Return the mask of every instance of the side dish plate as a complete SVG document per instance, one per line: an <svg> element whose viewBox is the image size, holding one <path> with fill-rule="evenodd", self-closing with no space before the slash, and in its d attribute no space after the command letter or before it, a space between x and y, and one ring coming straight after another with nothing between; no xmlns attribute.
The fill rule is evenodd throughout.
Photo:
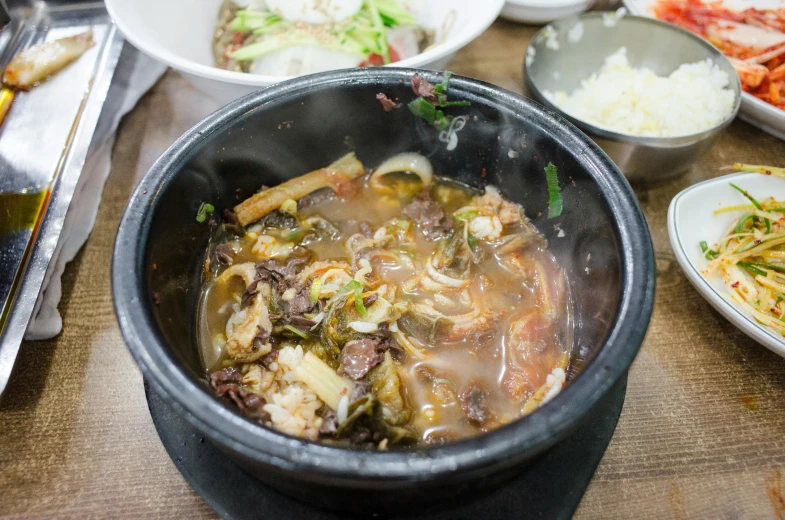
<svg viewBox="0 0 785 520"><path fill-rule="evenodd" d="M785 338L754 320L752 316L729 300L729 291L720 277L705 278L701 272L708 264L701 251L699 243L705 240L710 246L719 240L731 222L739 218L739 212L729 212L715 215L715 210L724 207L748 203L744 196L731 187L729 183L734 183L758 199L774 197L778 200L785 198L785 180L756 173L743 173L723 176L694 185L679 193L671 202L668 213L668 228L671 244L677 259L689 280L703 297L721 314L748 336L779 355L785 357Z"/></svg>

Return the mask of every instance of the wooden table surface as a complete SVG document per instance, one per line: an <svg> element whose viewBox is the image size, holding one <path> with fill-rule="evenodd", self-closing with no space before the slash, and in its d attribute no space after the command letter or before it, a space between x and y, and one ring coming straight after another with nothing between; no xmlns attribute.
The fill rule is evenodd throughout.
<svg viewBox="0 0 785 520"><path fill-rule="evenodd" d="M55 340L24 343L6 394L0 405L0 517L37 517L208 518L216 515L185 482L159 442L147 408L141 377L122 340L113 311L110 289L110 255L119 218L134 186L162 151L190 126L217 107L171 70L122 122L97 222L85 247L65 271L61 306L64 330ZM735 161L785 164L785 144L740 121L734 122L700 164L680 179L655 188L637 190L652 232L657 255L658 284L655 310L646 341L630 371L626 402L615 434L577 513L576 518L662 518L785 519L785 361L743 335L711 308L690 285L675 260L666 233L666 211L671 198L686 186L721 174L719 168ZM456 56L449 68L457 73L479 78L520 93L522 87L521 66L525 46L536 29L500 21Z"/></svg>

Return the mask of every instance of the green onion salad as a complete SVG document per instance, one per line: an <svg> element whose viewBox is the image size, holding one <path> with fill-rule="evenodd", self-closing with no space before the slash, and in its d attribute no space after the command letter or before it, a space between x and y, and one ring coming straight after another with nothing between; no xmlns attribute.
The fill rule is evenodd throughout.
<svg viewBox="0 0 785 520"><path fill-rule="evenodd" d="M703 240L699 245L702 253L709 263L703 272L704 276L721 276L730 292L730 299L746 311L759 322L785 336L785 202L771 197L764 199L757 198L737 184L730 184L731 188L741 193L748 203L717 209L714 214L734 212L739 214L729 225L718 242L712 245ZM785 178L785 172L781 168L736 163L733 168L742 171L755 172Z"/></svg>

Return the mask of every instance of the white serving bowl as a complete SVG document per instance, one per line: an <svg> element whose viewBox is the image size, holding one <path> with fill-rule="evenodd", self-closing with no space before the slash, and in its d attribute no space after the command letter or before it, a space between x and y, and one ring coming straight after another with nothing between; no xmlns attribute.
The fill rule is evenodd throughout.
<svg viewBox="0 0 785 520"><path fill-rule="evenodd" d="M508 0L501 12L501 17L516 22L537 24L548 23L555 20L582 13L590 9L597 0Z"/></svg>
<svg viewBox="0 0 785 520"><path fill-rule="evenodd" d="M288 79L292 76L255 75L213 68L212 41L221 0L106 0L106 6L112 18L127 40L141 51L179 71L199 89L218 101L226 103L251 92ZM418 21L421 26L434 30L437 44L417 56L396 62L393 66L419 68L442 69L456 52L483 33L496 19L504 4L504 0L428 0L411 3L418 9Z"/></svg>

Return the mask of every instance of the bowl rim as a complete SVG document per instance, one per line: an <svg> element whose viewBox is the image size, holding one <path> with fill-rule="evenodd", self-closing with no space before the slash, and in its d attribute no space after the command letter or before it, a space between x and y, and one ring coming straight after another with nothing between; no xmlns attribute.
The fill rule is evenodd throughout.
<svg viewBox="0 0 785 520"><path fill-rule="evenodd" d="M512 6L530 9L538 9L551 11L558 9L577 7L595 3L597 0L506 0L506 3Z"/></svg>
<svg viewBox="0 0 785 520"><path fill-rule="evenodd" d="M112 20L126 39L135 47L148 55L172 68L191 75L228 84L263 87L302 76L274 75L261 75L225 70L209 65L205 65L179 56L156 44L152 44L132 30L120 14L115 4L129 0L105 0L107 10ZM496 20L504 6L506 0L483 0L484 16L474 18L470 20L470 26L463 31L424 52L384 67L419 67L436 61L456 52L480 36Z"/></svg>
<svg viewBox="0 0 785 520"><path fill-rule="evenodd" d="M545 406L534 413L492 432L440 447L401 451L365 451L324 445L292 437L250 422L209 394L205 386L192 379L166 351L162 335L150 332L158 329L151 310L150 298L144 284L146 242L159 196L195 148L245 114L275 106L283 98L294 99L303 95L351 84L396 85L418 72L434 83L441 79L441 73L397 68L341 70L297 78L248 95L218 110L187 131L161 156L141 180L129 200L119 226L112 258L112 285L114 306L123 337L144 376L177 410L206 435L246 459L284 471L299 471L302 479L328 477L359 482L366 486L379 482L402 484L429 481L461 471L479 472L488 467L510 467L554 444L571 432L627 370L642 344L653 309L655 285L654 251L647 223L631 187L608 157L588 137L564 119L549 112L536 103L501 88L473 79L453 75L450 89L487 100L488 105L535 121L546 133L558 135L584 164L615 218L614 229L619 244L621 297L611 331L597 354L574 381Z"/></svg>
<svg viewBox="0 0 785 520"><path fill-rule="evenodd" d="M734 90L735 97L734 106L730 114L720 123L708 129L691 134L666 137L638 136L617 132L599 127L569 114L547 99L527 71L527 66L524 58L523 73L525 85L538 101L567 119L585 132L610 141L636 144L653 147L679 147L704 140L730 124L738 114L741 104L743 92L738 74L731 74L729 86ZM729 68L734 68L726 56L708 41L676 25L649 17L626 14L615 21L616 26L630 21L653 25L665 30L680 33L707 50L713 55L712 59L721 62ZM604 17L608 12L592 12L551 22L539 30L532 38L527 46L525 57L534 50L535 41L542 39L541 32L559 27L589 19Z"/></svg>

